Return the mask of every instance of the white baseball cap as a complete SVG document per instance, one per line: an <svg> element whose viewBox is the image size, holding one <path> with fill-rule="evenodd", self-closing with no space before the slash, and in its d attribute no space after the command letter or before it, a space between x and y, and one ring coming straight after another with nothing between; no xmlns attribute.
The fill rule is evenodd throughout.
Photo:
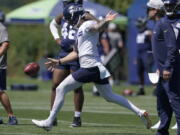
<svg viewBox="0 0 180 135"><path fill-rule="evenodd" d="M163 3L162 0L149 0L149 2L147 4L148 7L153 8L158 10L162 8L163 7Z"/></svg>

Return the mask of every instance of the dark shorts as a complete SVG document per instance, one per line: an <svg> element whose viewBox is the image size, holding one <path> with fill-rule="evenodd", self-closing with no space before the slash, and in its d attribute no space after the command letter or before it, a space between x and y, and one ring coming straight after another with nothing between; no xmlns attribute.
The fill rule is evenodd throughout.
<svg viewBox="0 0 180 135"><path fill-rule="evenodd" d="M98 67L94 67L90 68L81 68L75 72L72 73L73 78L77 81L79 82L86 83L93 82L97 84L108 84L109 82L108 83L108 78L102 79L100 79L100 72Z"/></svg>
<svg viewBox="0 0 180 135"><path fill-rule="evenodd" d="M153 55L149 53L145 53L147 52L139 54L138 53L137 59L137 63L138 73L145 72L143 71L150 72L154 72L152 71L153 69L153 63L154 59L153 61Z"/></svg>
<svg viewBox="0 0 180 135"><path fill-rule="evenodd" d="M79 61L78 60L74 60L76 61L68 62L68 63L57 66L56 68L64 70L68 70L77 71L80 67ZM59 59L64 57L68 55L70 52L61 51L58 56L57 58Z"/></svg>
<svg viewBox="0 0 180 135"><path fill-rule="evenodd" d="M6 90L6 69L0 69L0 91L5 90Z"/></svg>

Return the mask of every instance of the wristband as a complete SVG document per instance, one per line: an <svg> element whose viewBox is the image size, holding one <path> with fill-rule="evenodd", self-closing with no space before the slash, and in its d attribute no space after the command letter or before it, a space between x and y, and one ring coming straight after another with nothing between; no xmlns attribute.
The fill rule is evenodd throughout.
<svg viewBox="0 0 180 135"><path fill-rule="evenodd" d="M59 58L58 64L61 65L62 64Z"/></svg>

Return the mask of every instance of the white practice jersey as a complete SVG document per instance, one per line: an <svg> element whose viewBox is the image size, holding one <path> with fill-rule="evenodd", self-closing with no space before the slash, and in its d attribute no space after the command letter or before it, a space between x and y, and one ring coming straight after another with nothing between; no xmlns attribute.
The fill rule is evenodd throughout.
<svg viewBox="0 0 180 135"><path fill-rule="evenodd" d="M98 22L94 21L90 20L92 21L87 21L82 24L79 29L77 34L78 46L77 44L78 54L79 58L80 66L84 68L88 68L96 66L101 65L101 61L99 55L97 45L99 41L99 32L93 32L89 30L90 28Z"/></svg>

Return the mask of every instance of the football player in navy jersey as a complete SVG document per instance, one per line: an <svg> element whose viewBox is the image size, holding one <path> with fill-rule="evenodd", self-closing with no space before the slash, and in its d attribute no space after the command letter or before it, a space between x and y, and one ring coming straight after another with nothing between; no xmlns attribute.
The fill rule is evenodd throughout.
<svg viewBox="0 0 180 135"><path fill-rule="evenodd" d="M61 14L53 20L52 21L50 24L50 29L53 36L55 40L60 47L60 51L58 57L58 58L62 58L69 54L73 49L72 48L76 41L76 32L77 30L75 29L64 19L63 14ZM51 96L51 110L54 103L55 98L56 94L56 88L64 79L67 76L72 72L77 71L75 70L79 69L79 64L78 60L76 60L63 65L61 65L56 67L56 68L53 72L53 80ZM77 127L81 126L81 114L84 100L84 96L82 88L82 86L74 91L74 103L75 107L74 118L72 124L73 127ZM74 0L63 0L63 5L64 7L68 5L68 4L75 3ZM76 2L82 4L83 0L79 0ZM56 125L57 125L57 120L56 118L53 124ZM61 30L61 37L59 36L58 31Z"/></svg>
<svg viewBox="0 0 180 135"><path fill-rule="evenodd" d="M177 134L180 135L180 82L179 84L180 76L180 71L179 73L180 65L180 33L179 35L180 29L180 16L178 13L180 4L178 0L163 0L166 16L156 23L156 25L153 32L152 43L153 47L154 57L157 63L158 68L160 72L160 77L157 86L157 106L158 114L160 118L160 125L157 131L157 135L169 135L168 128L169 130L170 122L172 117L172 113L174 112L176 118L178 130L177 129Z"/></svg>

